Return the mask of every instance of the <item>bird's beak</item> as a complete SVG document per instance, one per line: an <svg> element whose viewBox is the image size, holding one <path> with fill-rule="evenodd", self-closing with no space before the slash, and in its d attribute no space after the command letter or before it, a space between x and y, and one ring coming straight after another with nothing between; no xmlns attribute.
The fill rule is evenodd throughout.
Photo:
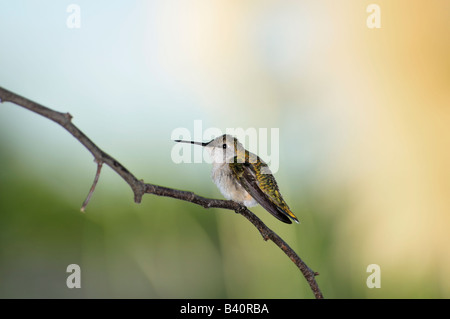
<svg viewBox="0 0 450 319"><path fill-rule="evenodd" d="M205 143L201 142L188 141L180 140L174 140L174 142L185 143L198 145L203 146L203 147L208 145L210 143L208 142Z"/></svg>

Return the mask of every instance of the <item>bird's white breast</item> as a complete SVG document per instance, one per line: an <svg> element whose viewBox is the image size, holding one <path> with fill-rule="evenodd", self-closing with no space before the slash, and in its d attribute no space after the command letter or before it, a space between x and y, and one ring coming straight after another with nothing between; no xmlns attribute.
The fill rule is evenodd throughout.
<svg viewBox="0 0 450 319"><path fill-rule="evenodd" d="M246 206L251 207L257 205L257 203L251 196L239 183L232 174L229 164L225 163L213 163L213 167L211 176L214 182L217 186L224 197L230 200L233 200Z"/></svg>

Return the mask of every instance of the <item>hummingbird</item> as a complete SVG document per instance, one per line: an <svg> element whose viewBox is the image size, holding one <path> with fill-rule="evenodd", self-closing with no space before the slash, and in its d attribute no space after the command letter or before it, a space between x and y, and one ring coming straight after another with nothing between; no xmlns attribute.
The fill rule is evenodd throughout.
<svg viewBox="0 0 450 319"><path fill-rule="evenodd" d="M235 201L247 207L252 207L258 204L260 205L276 218L285 223L292 224L291 219L298 223L298 219L292 212L283 198L280 192L276 181L267 164L256 155L245 149L238 139L228 134L224 134L208 142L199 142L193 141L175 140L175 142L199 145L205 148L211 157L213 166L211 176L214 182L222 194L226 199Z"/></svg>

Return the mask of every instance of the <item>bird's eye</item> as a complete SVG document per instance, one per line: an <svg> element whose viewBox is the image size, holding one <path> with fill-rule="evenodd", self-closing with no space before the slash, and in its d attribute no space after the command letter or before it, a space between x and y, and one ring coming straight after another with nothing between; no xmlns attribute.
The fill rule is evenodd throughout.
<svg viewBox="0 0 450 319"><path fill-rule="evenodd" d="M226 149L227 148L227 144L223 144L223 149Z"/></svg>

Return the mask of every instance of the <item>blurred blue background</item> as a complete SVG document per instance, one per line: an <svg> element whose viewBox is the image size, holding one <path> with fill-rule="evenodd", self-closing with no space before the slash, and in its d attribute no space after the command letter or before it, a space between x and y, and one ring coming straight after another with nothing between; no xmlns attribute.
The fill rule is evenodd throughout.
<svg viewBox="0 0 450 319"><path fill-rule="evenodd" d="M264 222L287 241L312 269L321 273L317 280L326 298L449 298L450 292L448 233L450 218L449 122L450 118L449 2L437 1L380 1L382 29L369 29L366 24L368 1L208 1L0 1L0 86L61 112L71 112L75 124L101 148L126 166L136 177L150 183L192 191L206 197L223 198L210 179L209 164L175 164L171 158L173 130L180 127L193 131L195 120L201 120L204 128L279 128L280 165L276 175L282 194L302 224L285 226L259 207L252 209ZM138 206L128 185L106 166L85 214L78 212L95 176L96 166L89 152L57 124L10 103L0 104L0 297L117 298L311 298L313 294L293 263L272 243L263 241L257 230L243 218L225 210L206 209L184 202L147 195ZM66 266L76 263L82 268L82 289L66 288ZM381 266L381 289L369 289L366 285L368 264ZM81 28L69 28L67 7L73 3L80 7Z"/></svg>

